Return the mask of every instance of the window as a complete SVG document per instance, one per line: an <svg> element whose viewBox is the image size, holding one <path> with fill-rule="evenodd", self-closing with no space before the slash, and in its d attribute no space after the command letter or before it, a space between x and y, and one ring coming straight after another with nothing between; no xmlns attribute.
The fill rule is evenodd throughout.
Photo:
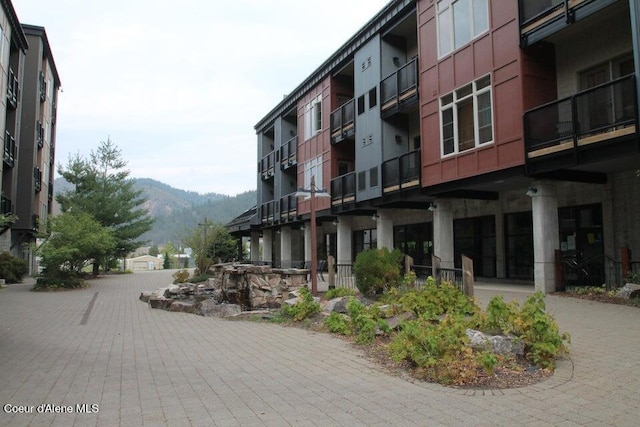
<svg viewBox="0 0 640 427"><path fill-rule="evenodd" d="M304 126L305 128L305 139L308 139L314 136L321 131L322 123L322 96L320 95L315 98L305 106Z"/></svg>
<svg viewBox="0 0 640 427"><path fill-rule="evenodd" d="M377 248L377 229L368 229L366 230L359 230L353 232L353 259L355 259L358 254L366 250Z"/></svg>
<svg viewBox="0 0 640 427"><path fill-rule="evenodd" d="M305 163L304 170L304 188L310 189L311 185L311 176L315 177L315 184L317 189L323 189L323 181L322 168L323 164L322 160L322 156L319 156Z"/></svg>
<svg viewBox="0 0 640 427"><path fill-rule="evenodd" d="M491 81L490 76L486 76L440 98L440 104L442 155L447 155L472 149L482 144L492 142L493 136L492 104L491 95Z"/></svg>
<svg viewBox="0 0 640 427"><path fill-rule="evenodd" d="M358 191L365 191L366 189L366 172L364 171L360 171L362 172L358 172L357 180L358 182Z"/></svg>
<svg viewBox="0 0 640 427"><path fill-rule="evenodd" d="M378 185L378 167L372 167L369 172L370 186L373 187L377 187Z"/></svg>
<svg viewBox="0 0 640 427"><path fill-rule="evenodd" d="M377 88L375 87L369 91L369 108L372 108L376 106L377 104Z"/></svg>
<svg viewBox="0 0 640 427"><path fill-rule="evenodd" d="M488 30L489 26L488 15L488 0L438 0L437 7L438 43L440 57L441 57L466 44Z"/></svg>
<svg viewBox="0 0 640 427"><path fill-rule="evenodd" d="M365 99L364 95L361 95L357 100L357 114L360 115L364 113L365 109Z"/></svg>

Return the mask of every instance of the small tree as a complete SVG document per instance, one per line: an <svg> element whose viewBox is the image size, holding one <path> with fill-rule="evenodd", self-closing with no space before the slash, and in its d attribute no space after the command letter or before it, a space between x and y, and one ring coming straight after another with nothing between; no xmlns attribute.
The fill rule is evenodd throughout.
<svg viewBox="0 0 640 427"><path fill-rule="evenodd" d="M0 254L0 278L4 279L8 283L20 283L22 279L28 272L28 268L27 263L23 260L15 257L8 252L4 252Z"/></svg>
<svg viewBox="0 0 640 427"><path fill-rule="evenodd" d="M44 275L50 277L59 277L79 275L84 267L114 250L116 241L111 229L101 226L92 216L85 212L68 212L52 219L51 227L52 235L39 247L39 253L41 257L41 264L44 268Z"/></svg>
<svg viewBox="0 0 640 427"><path fill-rule="evenodd" d="M171 268L170 261L170 256L168 252L165 252L164 255L163 268L165 269L169 269Z"/></svg>
<svg viewBox="0 0 640 427"><path fill-rule="evenodd" d="M361 252L357 256L353 268L356 284L361 294L370 296L382 293L386 288L397 285L401 279L401 267L402 253L396 249L390 252L386 247L381 249L372 249Z"/></svg>
<svg viewBox="0 0 640 427"><path fill-rule="evenodd" d="M205 274L211 266L219 260L224 262L232 260L237 256L236 240L228 233L223 225L209 222L205 220L204 224L198 228L192 229L188 235L183 240L185 245L192 248L192 253L197 267L201 274Z"/></svg>
<svg viewBox="0 0 640 427"><path fill-rule="evenodd" d="M157 245L156 244L152 244L154 245L150 246L148 254L155 257L159 255L159 249Z"/></svg>

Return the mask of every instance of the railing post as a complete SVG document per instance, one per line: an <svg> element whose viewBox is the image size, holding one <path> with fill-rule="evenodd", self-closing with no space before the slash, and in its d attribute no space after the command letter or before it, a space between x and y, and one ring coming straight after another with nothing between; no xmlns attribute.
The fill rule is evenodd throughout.
<svg viewBox="0 0 640 427"><path fill-rule="evenodd" d="M335 258L331 255L330 254L327 258L328 278L328 289L335 289Z"/></svg>
<svg viewBox="0 0 640 427"><path fill-rule="evenodd" d="M441 259L435 255L432 255L432 275L435 280L437 285L440 286L441 276L440 269Z"/></svg>
<svg viewBox="0 0 640 427"><path fill-rule="evenodd" d="M465 255L462 255L462 260L463 276L462 274L463 290L464 294L469 297L474 297L474 277L473 260Z"/></svg>

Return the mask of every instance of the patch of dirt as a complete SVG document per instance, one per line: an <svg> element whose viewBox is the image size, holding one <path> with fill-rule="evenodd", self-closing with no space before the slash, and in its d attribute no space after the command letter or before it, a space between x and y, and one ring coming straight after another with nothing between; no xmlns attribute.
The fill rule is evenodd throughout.
<svg viewBox="0 0 640 427"><path fill-rule="evenodd" d="M562 297L569 297L594 301L611 304L630 306L640 308L640 299L637 298L629 299L620 298L615 296L612 296L606 293L590 293L582 294L575 291L566 291L562 292L555 292L551 294Z"/></svg>

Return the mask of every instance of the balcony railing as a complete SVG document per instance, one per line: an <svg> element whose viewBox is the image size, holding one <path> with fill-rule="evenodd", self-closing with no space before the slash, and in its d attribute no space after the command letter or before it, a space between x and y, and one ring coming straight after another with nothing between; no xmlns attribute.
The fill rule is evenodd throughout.
<svg viewBox="0 0 640 427"><path fill-rule="evenodd" d="M637 115L636 82L633 74L578 93L572 96L552 102L528 111L524 114L525 148L528 161L538 160L549 156L570 153L603 141L610 141L617 138L635 134L637 130Z"/></svg>
<svg viewBox="0 0 640 427"><path fill-rule="evenodd" d="M354 99L351 99L335 110L331 114L331 139L332 143L336 143L354 136L355 134L355 103Z"/></svg>
<svg viewBox="0 0 640 427"><path fill-rule="evenodd" d="M293 193L283 197L279 201L279 208L280 222L287 222L294 221L297 217L297 198Z"/></svg>
<svg viewBox="0 0 640 427"><path fill-rule="evenodd" d="M264 157L261 161L261 165L260 169L261 171L263 181L270 178L275 175L275 151L272 151Z"/></svg>
<svg viewBox="0 0 640 427"><path fill-rule="evenodd" d="M37 123L36 129L37 133L36 137L37 141L37 145L38 149L39 149L43 148L44 142L44 128L41 122L39 120Z"/></svg>
<svg viewBox="0 0 640 427"><path fill-rule="evenodd" d="M284 170L289 168L297 163L297 136L294 136L280 147L280 168Z"/></svg>
<svg viewBox="0 0 640 427"><path fill-rule="evenodd" d="M1 196L0 209L0 214L5 215L7 215L13 213L13 208L12 201L4 196Z"/></svg>
<svg viewBox="0 0 640 427"><path fill-rule="evenodd" d="M32 214L32 226L33 230L39 230L40 223L40 219L39 215L35 214Z"/></svg>
<svg viewBox="0 0 640 427"><path fill-rule="evenodd" d="M265 225L274 224L274 201L268 201L270 202L263 203L260 207L260 216L262 224Z"/></svg>
<svg viewBox="0 0 640 427"><path fill-rule="evenodd" d="M355 171L335 178L331 182L331 187L332 209L339 210L343 210L347 207L355 204L356 176Z"/></svg>
<svg viewBox="0 0 640 427"><path fill-rule="evenodd" d="M402 106L417 100L418 94L418 86L417 57L409 62L395 72L384 79L381 84L381 108L382 112L389 110L397 111Z"/></svg>
<svg viewBox="0 0 640 427"><path fill-rule="evenodd" d="M15 139L9 131L6 131L5 134L4 149L3 160L5 164L9 167L13 167L15 163L16 155L16 143Z"/></svg>
<svg viewBox="0 0 640 427"><path fill-rule="evenodd" d="M581 19L586 17L615 2L617 0L518 0L521 38L522 44L524 46L530 45Z"/></svg>
<svg viewBox="0 0 640 427"><path fill-rule="evenodd" d="M43 102L46 100L46 92L47 90L45 77L43 73L41 71L39 79L40 86L39 84L39 93L40 101Z"/></svg>
<svg viewBox="0 0 640 427"><path fill-rule="evenodd" d="M382 172L383 192L387 193L404 190L411 188L415 188L420 186L421 162L420 155L421 151L419 149L400 156L396 158L386 161L382 165Z"/></svg>
<svg viewBox="0 0 640 427"><path fill-rule="evenodd" d="M35 168L34 169L34 188L36 192L37 192L41 191L42 183L42 171L37 167Z"/></svg>
<svg viewBox="0 0 640 427"><path fill-rule="evenodd" d="M48 190L48 200L49 202L53 201L53 186L51 185L49 185Z"/></svg>
<svg viewBox="0 0 640 427"><path fill-rule="evenodd" d="M17 78L12 68L9 69L7 92L7 99L9 104L14 108L16 108L18 103L19 97L19 83Z"/></svg>

